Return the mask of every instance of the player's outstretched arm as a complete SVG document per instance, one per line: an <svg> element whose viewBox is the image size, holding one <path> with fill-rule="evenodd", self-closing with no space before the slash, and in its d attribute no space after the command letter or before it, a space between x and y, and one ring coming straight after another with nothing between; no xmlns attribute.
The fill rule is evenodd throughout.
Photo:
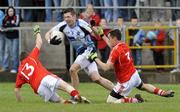
<svg viewBox="0 0 180 112"><path fill-rule="evenodd" d="M17 101L20 102L22 101L22 98L20 92L20 88L15 88L14 90Z"/></svg>
<svg viewBox="0 0 180 112"><path fill-rule="evenodd" d="M106 71L113 68L113 64L109 61L106 62L108 63L104 63L98 58L97 57L97 53L95 52L93 52L87 56L87 59L91 62L95 61L104 71Z"/></svg>
<svg viewBox="0 0 180 112"><path fill-rule="evenodd" d="M113 68L113 64L111 62L107 61L107 63L104 63L98 58L95 59L96 62L101 68L102 69L105 71L109 70Z"/></svg>
<svg viewBox="0 0 180 112"><path fill-rule="evenodd" d="M107 45L111 48L109 40L104 33L103 28L101 27L92 27L93 32L92 33L93 36L99 35L106 43Z"/></svg>
<svg viewBox="0 0 180 112"><path fill-rule="evenodd" d="M42 44L42 39L40 33L40 29L39 25L35 25L33 28L33 33L36 39L36 46L39 50L41 48Z"/></svg>

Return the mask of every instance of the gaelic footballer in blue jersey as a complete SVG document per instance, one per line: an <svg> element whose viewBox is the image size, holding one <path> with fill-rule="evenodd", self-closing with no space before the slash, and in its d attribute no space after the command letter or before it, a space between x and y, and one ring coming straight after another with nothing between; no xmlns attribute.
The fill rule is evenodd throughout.
<svg viewBox="0 0 180 112"><path fill-rule="evenodd" d="M64 33L66 38L68 39L70 43L76 51L77 55L78 55L74 62L71 66L69 71L70 73L72 85L76 88L78 87L79 83L79 81L78 72L83 69L93 81L107 89L111 91L113 87L113 83L110 81L100 76L97 66L95 62L90 62L87 58L87 57L91 52L95 52L95 46L90 36L93 32L89 24L85 22L85 21L81 19L77 19L76 14L76 13L73 8L68 8L63 11L64 21L60 22L59 24L55 26L47 32L45 36L46 40L49 40L50 38L51 32L55 30L58 31L60 31Z"/></svg>

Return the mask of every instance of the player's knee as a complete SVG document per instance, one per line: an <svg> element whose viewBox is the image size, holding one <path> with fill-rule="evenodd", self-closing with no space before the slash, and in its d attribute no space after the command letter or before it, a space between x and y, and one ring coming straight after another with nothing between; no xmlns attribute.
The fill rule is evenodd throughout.
<svg viewBox="0 0 180 112"><path fill-rule="evenodd" d="M70 75L71 75L77 72L75 68L71 68L69 69Z"/></svg>
<svg viewBox="0 0 180 112"><path fill-rule="evenodd" d="M76 64L73 64L70 68L69 70L70 74L70 75L74 75L74 74L78 73L78 72L80 69L80 65Z"/></svg>
<svg viewBox="0 0 180 112"><path fill-rule="evenodd" d="M89 75L91 76L90 77L92 81L99 84L100 82L101 84L102 78L99 74L93 73Z"/></svg>
<svg viewBox="0 0 180 112"><path fill-rule="evenodd" d="M101 77L96 77L98 78L93 78L92 81L99 84L101 83L102 79Z"/></svg>
<svg viewBox="0 0 180 112"><path fill-rule="evenodd" d="M145 83L141 82L138 87L135 87L140 90L144 90L144 84Z"/></svg>

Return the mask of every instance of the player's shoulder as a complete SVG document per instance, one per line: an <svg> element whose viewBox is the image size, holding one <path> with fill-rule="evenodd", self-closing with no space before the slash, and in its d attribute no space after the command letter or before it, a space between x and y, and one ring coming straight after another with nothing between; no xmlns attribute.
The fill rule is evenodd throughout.
<svg viewBox="0 0 180 112"><path fill-rule="evenodd" d="M65 25L67 25L66 21L63 21L61 22L56 25L57 27L61 27Z"/></svg>
<svg viewBox="0 0 180 112"><path fill-rule="evenodd" d="M125 42L120 42L113 48L116 49L122 49L128 46L127 45Z"/></svg>
<svg viewBox="0 0 180 112"><path fill-rule="evenodd" d="M78 20L78 25L81 26L90 26L87 22L82 19L78 19L77 22Z"/></svg>
<svg viewBox="0 0 180 112"><path fill-rule="evenodd" d="M124 42L120 42L114 47L113 47L112 51L117 52L115 53L120 53L124 51L126 49L128 49L128 45Z"/></svg>
<svg viewBox="0 0 180 112"><path fill-rule="evenodd" d="M122 42L120 44L119 42L119 47L123 49L126 49L130 47L126 44L128 43Z"/></svg>
<svg viewBox="0 0 180 112"><path fill-rule="evenodd" d="M85 23L83 24L88 24L85 20L81 19L77 19L78 22L82 24Z"/></svg>
<svg viewBox="0 0 180 112"><path fill-rule="evenodd" d="M92 32L92 30L89 24L85 21L81 19L78 19L77 22L78 26L82 29L84 30L85 28L85 32L88 31L88 32Z"/></svg>

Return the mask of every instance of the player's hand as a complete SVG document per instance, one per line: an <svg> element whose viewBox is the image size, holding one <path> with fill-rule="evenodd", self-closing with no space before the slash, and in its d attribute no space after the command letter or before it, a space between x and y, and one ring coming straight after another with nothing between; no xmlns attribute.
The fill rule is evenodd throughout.
<svg viewBox="0 0 180 112"><path fill-rule="evenodd" d="M40 34L40 26L39 25L35 25L33 28L33 35L36 36L39 32Z"/></svg>
<svg viewBox="0 0 180 112"><path fill-rule="evenodd" d="M97 29L97 34L102 38L104 36L104 32L102 27L100 25Z"/></svg>
<svg viewBox="0 0 180 112"><path fill-rule="evenodd" d="M90 23L91 27L96 26L96 21L94 20L90 20Z"/></svg>
<svg viewBox="0 0 180 112"><path fill-rule="evenodd" d="M92 64L93 60L94 62L97 57L97 53L95 52L93 52L89 54L88 59Z"/></svg>
<svg viewBox="0 0 180 112"><path fill-rule="evenodd" d="M56 40L57 36L54 36L52 39L51 38L49 43L53 45L58 45L62 42L61 38L57 39Z"/></svg>

